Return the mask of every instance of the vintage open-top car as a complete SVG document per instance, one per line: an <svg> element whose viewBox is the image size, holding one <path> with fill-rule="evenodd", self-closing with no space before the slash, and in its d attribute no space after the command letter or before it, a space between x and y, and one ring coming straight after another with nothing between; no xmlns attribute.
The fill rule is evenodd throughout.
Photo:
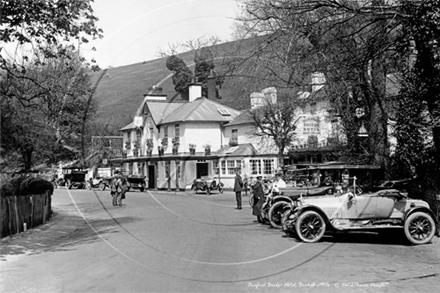
<svg viewBox="0 0 440 293"><path fill-rule="evenodd" d="M357 195L351 192L345 193L341 195L320 197L304 197L292 204L290 212L286 212L283 224L283 230L286 234L300 238L303 242L317 242L322 238L325 232L358 231L374 231L379 232L383 229L403 229L406 238L413 244L424 244L430 242L435 235L440 236L437 227L437 219L425 201L408 198L406 194L394 189L388 189L366 194Z"/></svg>
<svg viewBox="0 0 440 293"><path fill-rule="evenodd" d="M216 179L208 177L203 177L194 180L192 186L191 185L191 190L193 190L195 194L199 191L200 191L204 192L209 195L213 190L217 190L221 193L223 193L223 190L224 184L220 182L217 182Z"/></svg>

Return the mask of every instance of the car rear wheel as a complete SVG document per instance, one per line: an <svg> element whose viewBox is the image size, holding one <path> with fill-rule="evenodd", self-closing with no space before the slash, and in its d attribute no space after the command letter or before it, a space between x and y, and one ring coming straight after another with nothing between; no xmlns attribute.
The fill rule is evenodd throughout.
<svg viewBox="0 0 440 293"><path fill-rule="evenodd" d="M87 190L92 190L92 184L89 182L87 182L86 185Z"/></svg>
<svg viewBox="0 0 440 293"><path fill-rule="evenodd" d="M318 213L314 211L305 211L299 215L298 219L296 223L296 232L299 238L303 241L308 243L312 243L317 242L321 239L325 232L326 224L322 216Z"/></svg>
<svg viewBox="0 0 440 293"><path fill-rule="evenodd" d="M69 189L73 188L72 187L72 183L70 179L68 179L66 184L66 188Z"/></svg>
<svg viewBox="0 0 440 293"><path fill-rule="evenodd" d="M106 187L106 186L104 182L100 182L99 185L99 189L102 191L104 191Z"/></svg>
<svg viewBox="0 0 440 293"><path fill-rule="evenodd" d="M406 220L404 224L404 232L406 237L411 243L416 245L425 244L431 241L435 233L435 225L434 221L430 215L424 212L415 212L409 216Z"/></svg>

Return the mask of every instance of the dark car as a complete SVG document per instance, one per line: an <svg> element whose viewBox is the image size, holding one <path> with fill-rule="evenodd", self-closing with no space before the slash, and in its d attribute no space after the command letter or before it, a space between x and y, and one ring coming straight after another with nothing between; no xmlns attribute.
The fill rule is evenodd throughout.
<svg viewBox="0 0 440 293"><path fill-rule="evenodd" d="M61 178L58 179L57 184L61 186L66 186L67 189L72 189L70 188L75 187L81 189L82 189L86 187L86 181L85 179L88 172L87 170L82 168L76 167L67 167L62 169L62 173Z"/></svg>

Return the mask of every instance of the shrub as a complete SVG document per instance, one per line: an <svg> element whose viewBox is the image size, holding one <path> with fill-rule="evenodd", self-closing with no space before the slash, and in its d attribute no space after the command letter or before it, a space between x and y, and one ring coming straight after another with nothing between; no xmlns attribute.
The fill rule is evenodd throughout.
<svg viewBox="0 0 440 293"><path fill-rule="evenodd" d="M46 180L39 178L21 176L9 180L5 180L0 188L1 197L16 196L34 194L42 194L48 191L52 194L54 189L52 183Z"/></svg>
<svg viewBox="0 0 440 293"><path fill-rule="evenodd" d="M19 195L20 191L20 187L22 183L26 178L25 176L19 176L21 177L16 177L8 180L4 180L2 183L1 190L0 190L2 198L3 197Z"/></svg>
<svg viewBox="0 0 440 293"><path fill-rule="evenodd" d="M49 191L50 194L54 194L53 193L54 188L52 183L46 180L40 178L28 177L22 183L20 189L20 195L38 194L42 194L48 191Z"/></svg>

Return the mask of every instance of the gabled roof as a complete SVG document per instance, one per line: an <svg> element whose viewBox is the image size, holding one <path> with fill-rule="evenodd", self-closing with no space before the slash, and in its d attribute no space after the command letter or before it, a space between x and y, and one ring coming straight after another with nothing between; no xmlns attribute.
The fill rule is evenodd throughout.
<svg viewBox="0 0 440 293"><path fill-rule="evenodd" d="M254 119L253 121L252 116L250 110L245 110L233 119L232 121L225 125L225 127L230 126L238 125L243 124L250 124L254 123Z"/></svg>
<svg viewBox="0 0 440 293"><path fill-rule="evenodd" d="M133 121L132 123L131 121L131 123L120 129L120 131L122 131L134 129L136 128Z"/></svg>
<svg viewBox="0 0 440 293"><path fill-rule="evenodd" d="M186 104L180 103L171 103L151 102L147 102L146 104L149 110L156 125L157 125L161 124L164 119L179 108Z"/></svg>
<svg viewBox="0 0 440 293"><path fill-rule="evenodd" d="M252 156L259 155L258 151L257 151L251 143L246 143L248 144L240 144L236 146L230 146L224 147L215 153L219 156Z"/></svg>
<svg viewBox="0 0 440 293"><path fill-rule="evenodd" d="M229 107L218 103L203 97L194 100L194 101L182 104L174 111L166 116L159 124L165 124L169 123L190 121L213 122L229 122L239 115L242 112ZM221 109L227 110L225 111L231 115L221 114Z"/></svg>

